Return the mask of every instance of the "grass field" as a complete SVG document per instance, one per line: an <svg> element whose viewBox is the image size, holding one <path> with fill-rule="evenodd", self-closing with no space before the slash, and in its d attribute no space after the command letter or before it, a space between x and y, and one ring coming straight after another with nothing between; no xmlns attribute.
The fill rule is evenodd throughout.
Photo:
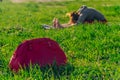
<svg viewBox="0 0 120 80"><path fill-rule="evenodd" d="M57 2L35 3L31 2L27 3L12 3L7 0L2 1L4 2L0 2L0 80L60 80L113 80L120 80L120 5L120 1L114 0L89 0L91 1L85 0L77 0L71 1ZM16 48L23 40L37 38L42 38L45 37L50 38L58 42L61 47L65 52L68 59L67 65L63 67L61 67L59 71L55 68L54 67L43 69L41 69L37 66L33 68L30 68L30 70L22 70L18 73L13 73L9 70L8 65L11 56ZM68 28L55 30L55 29L48 30L44 30L41 25L44 24L50 24L51 26L52 20L55 16L56 17L60 20L61 23L67 23L69 19L69 18L64 15L68 12L69 12L77 10L81 5L86 5L90 7L93 7L100 11L104 14L108 21L108 24L102 24L98 23L92 24L91 25L87 24L79 25Z"/></svg>

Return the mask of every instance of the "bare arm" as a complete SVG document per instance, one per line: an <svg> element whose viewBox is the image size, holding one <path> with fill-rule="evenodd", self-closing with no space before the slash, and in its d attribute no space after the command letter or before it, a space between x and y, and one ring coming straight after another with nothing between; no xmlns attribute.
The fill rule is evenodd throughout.
<svg viewBox="0 0 120 80"><path fill-rule="evenodd" d="M67 23L66 24L62 24L60 25L64 28L70 27L75 25L76 24L71 24Z"/></svg>

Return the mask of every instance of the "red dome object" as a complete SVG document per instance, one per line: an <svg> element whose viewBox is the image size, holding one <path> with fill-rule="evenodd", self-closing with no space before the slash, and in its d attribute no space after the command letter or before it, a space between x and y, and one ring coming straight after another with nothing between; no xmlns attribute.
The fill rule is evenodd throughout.
<svg viewBox="0 0 120 80"><path fill-rule="evenodd" d="M25 66L29 66L31 62L32 65L37 64L42 67L46 65L52 65L55 61L57 66L58 66L66 64L67 59L63 51L58 44L58 43L53 40L52 40L48 38L36 38L38 39L27 40L20 44L15 51L11 58L10 63L9 61L9 66L11 70L17 71L21 68L20 67L24 68Z"/></svg>

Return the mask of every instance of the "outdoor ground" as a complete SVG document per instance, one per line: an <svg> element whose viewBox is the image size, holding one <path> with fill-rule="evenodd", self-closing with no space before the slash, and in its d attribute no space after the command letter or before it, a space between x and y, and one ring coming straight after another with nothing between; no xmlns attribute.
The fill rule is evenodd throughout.
<svg viewBox="0 0 120 80"><path fill-rule="evenodd" d="M43 2L45 3L40 2L36 3L32 2L22 3L13 3L7 0L3 0L3 2L0 2L0 80L120 80L120 1L114 0L77 0L69 1L69 0L62 2ZM66 55L68 59L67 65L60 68L59 70L54 67L49 68L41 69L37 66L33 68L32 67L28 70L22 70L18 73L13 73L13 72L9 70L8 65L10 59L14 51L19 44L23 41L27 39L39 38L43 38L44 37L50 38L58 42L62 49L64 50ZM108 23L106 24L94 23L96 24L83 24L63 29L58 29L44 30L41 25L44 24L52 24L52 20L55 16L56 17L60 20L61 23L67 23L69 19L69 18L64 15L68 12L69 12L77 10L81 5L86 5L90 7L93 7L98 10L104 14L108 21Z"/></svg>
<svg viewBox="0 0 120 80"><path fill-rule="evenodd" d="M72 0L11 0L12 2L16 3L27 2L31 2L29 1L34 2L47 2L60 1L74 1Z"/></svg>

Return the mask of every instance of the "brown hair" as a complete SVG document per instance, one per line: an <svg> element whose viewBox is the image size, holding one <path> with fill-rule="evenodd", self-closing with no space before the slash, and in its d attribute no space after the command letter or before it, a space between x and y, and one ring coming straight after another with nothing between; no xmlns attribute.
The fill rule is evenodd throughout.
<svg viewBox="0 0 120 80"><path fill-rule="evenodd" d="M78 13L74 11L74 12L69 13L66 15L68 15L70 19L69 23L72 24L76 23L78 19L79 15Z"/></svg>

